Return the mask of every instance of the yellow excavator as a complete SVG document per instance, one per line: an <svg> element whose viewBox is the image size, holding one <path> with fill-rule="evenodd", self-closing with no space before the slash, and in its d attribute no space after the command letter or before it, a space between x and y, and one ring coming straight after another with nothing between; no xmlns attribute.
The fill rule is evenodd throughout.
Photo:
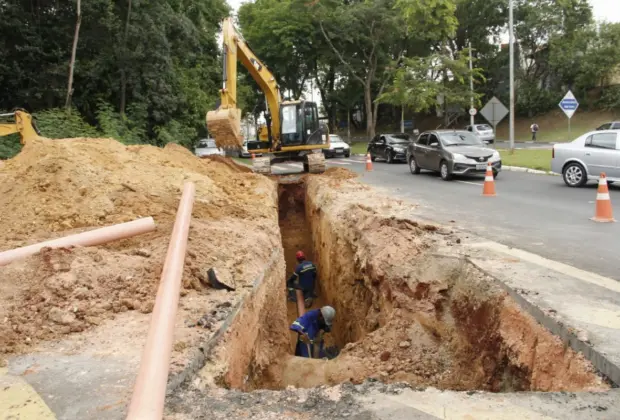
<svg viewBox="0 0 620 420"><path fill-rule="evenodd" d="M8 119L8 122L4 122L0 121L0 137L18 133L20 136L20 141L22 145L31 139L40 137L40 133L35 124L32 116L28 113L22 110L17 110L13 112L4 114L0 114L0 119Z"/></svg>
<svg viewBox="0 0 620 420"><path fill-rule="evenodd" d="M231 18L225 18L222 25L223 49L223 87L220 91L221 103L217 110L208 112L206 118L207 127L210 133L215 139L217 146L223 148L241 148L244 140L241 131L241 111L237 106L237 59L248 70L265 95L266 101L265 124L257 134L257 140L248 140L247 147L249 153L264 155L253 159L253 172L267 174L271 173L271 164L289 161L302 161L305 172L320 173L325 172L325 161L322 150L329 148L329 132L327 126L319 121L317 104L306 100L282 101L279 88L274 76L252 51L235 28Z"/></svg>

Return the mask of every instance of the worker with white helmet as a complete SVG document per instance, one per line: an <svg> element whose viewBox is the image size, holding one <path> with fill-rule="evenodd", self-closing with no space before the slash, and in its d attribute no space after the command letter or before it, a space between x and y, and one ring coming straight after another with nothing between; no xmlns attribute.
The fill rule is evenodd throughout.
<svg viewBox="0 0 620 420"><path fill-rule="evenodd" d="M323 346L322 333L331 331L332 324L336 314L335 308L328 306L324 306L319 309L310 310L300 317L296 319L289 329L298 333L298 339L295 352L296 356L312 358L313 348L316 342L319 346L318 355L319 358L325 357L323 350Z"/></svg>

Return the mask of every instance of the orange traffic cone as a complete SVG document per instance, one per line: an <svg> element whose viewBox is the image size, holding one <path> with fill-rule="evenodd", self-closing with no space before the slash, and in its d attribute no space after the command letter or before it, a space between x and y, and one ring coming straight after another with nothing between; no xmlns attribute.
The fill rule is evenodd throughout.
<svg viewBox="0 0 620 420"><path fill-rule="evenodd" d="M372 171L373 169L372 161L370 153L368 153L366 157L366 171Z"/></svg>
<svg viewBox="0 0 620 420"><path fill-rule="evenodd" d="M601 173L600 176L597 194L596 203L596 209L595 216L591 220L598 222L615 222L612 212L612 207L605 173Z"/></svg>
<svg viewBox="0 0 620 420"><path fill-rule="evenodd" d="M490 161L487 166L485 177L485 180L483 186L483 191L482 195L485 196L490 196L488 197L496 196L495 187L492 168Z"/></svg>

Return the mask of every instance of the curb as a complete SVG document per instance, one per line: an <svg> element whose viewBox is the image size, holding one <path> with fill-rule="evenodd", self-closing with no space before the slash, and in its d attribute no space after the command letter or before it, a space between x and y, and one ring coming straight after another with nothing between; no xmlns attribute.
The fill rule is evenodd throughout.
<svg viewBox="0 0 620 420"><path fill-rule="evenodd" d="M466 256L465 260L490 277L515 300L519 306L532 316L535 320L552 334L560 339L567 346L571 348L576 352L581 354L592 363L594 367L614 384L620 384L620 367L612 361L608 359L604 353L597 350L590 344L581 340L570 326L547 315L541 307L536 304L529 301L514 289L499 278L482 267L471 257Z"/></svg>
<svg viewBox="0 0 620 420"><path fill-rule="evenodd" d="M536 174L555 176L559 176L559 174L554 173L550 171L543 171L525 167L511 166L502 165L502 171L506 171L521 172Z"/></svg>

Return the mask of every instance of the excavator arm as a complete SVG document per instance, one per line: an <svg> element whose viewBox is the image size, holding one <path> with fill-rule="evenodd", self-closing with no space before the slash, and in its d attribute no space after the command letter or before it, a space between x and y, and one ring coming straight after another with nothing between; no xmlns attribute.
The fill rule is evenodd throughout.
<svg viewBox="0 0 620 420"><path fill-rule="evenodd" d="M24 111L18 110L14 112L6 114L0 114L0 117L12 117L13 121L12 122L4 123L0 122L0 136L7 136L11 134L20 133L20 141L22 145L31 139L40 137L40 133L35 125L31 115Z"/></svg>
<svg viewBox="0 0 620 420"><path fill-rule="evenodd" d="M279 89L274 76L258 58L235 29L231 18L226 18L223 22L222 34L223 38L223 86L220 91L221 99L221 105L217 110L208 112L206 120L209 131L215 139L218 147L241 147L243 143L240 124L241 111L237 106L237 60L248 70L265 95L271 120L270 126L272 147L274 149L278 147L280 134L280 107L281 99Z"/></svg>

